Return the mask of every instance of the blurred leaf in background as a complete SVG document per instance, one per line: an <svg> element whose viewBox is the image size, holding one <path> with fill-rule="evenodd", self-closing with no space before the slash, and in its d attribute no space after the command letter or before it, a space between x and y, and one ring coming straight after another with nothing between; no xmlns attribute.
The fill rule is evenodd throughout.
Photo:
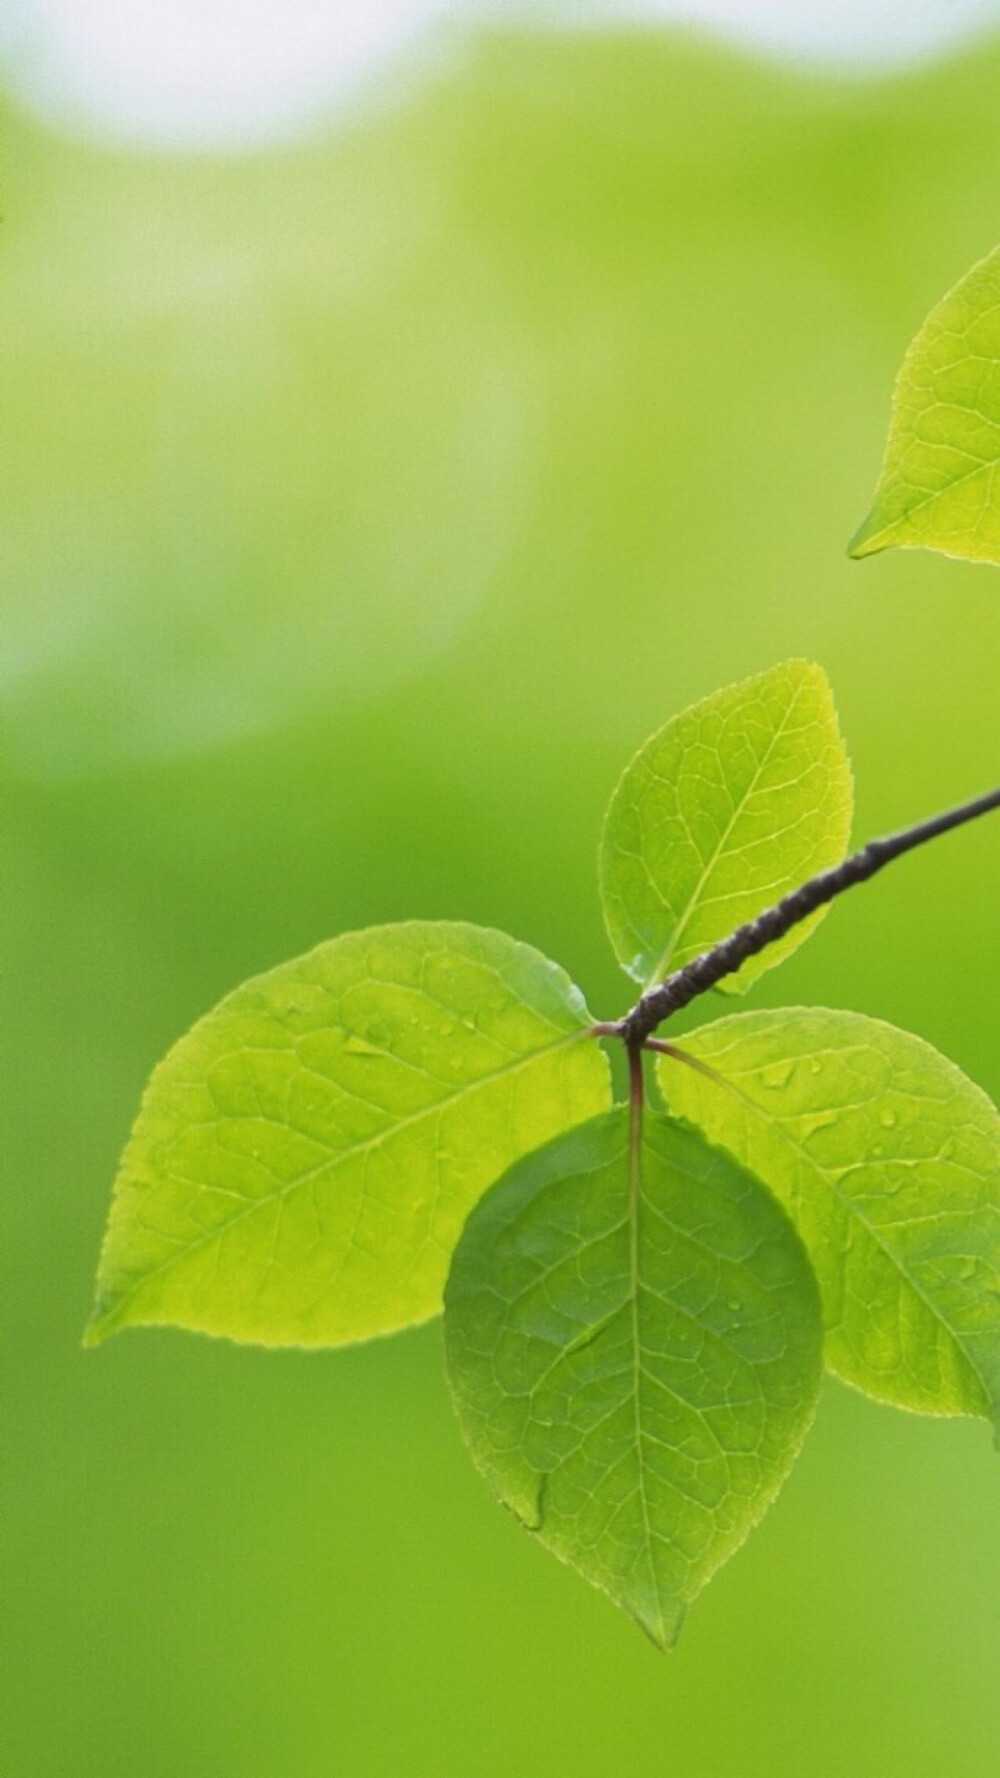
<svg viewBox="0 0 1000 1778"><path fill-rule="evenodd" d="M77 1347L110 1181L141 1084L158 1054L232 983L338 932L400 917L465 918L519 933L587 982L595 1015L619 1013L627 997L601 932L592 837L624 755L690 700L795 655L819 659L830 674L859 769L858 837L914 819L997 780L999 598L992 573L913 553L853 567L843 546L874 484L896 365L929 306L998 236L1000 48L981 43L946 63L875 81L796 70L639 27L596 34L457 33L423 77L305 141L207 154L77 138L7 104L0 262L3 608L0 663L5 1125L7 1137L5 1771L40 1778L99 1768L111 1778L319 1778L319 1774L662 1774L668 1756L694 1778L977 1778L993 1757L1000 1515L997 1474L979 1433L879 1414L835 1387L779 1514L705 1599L696 1631L667 1668L495 1513L468 1467L444 1398L439 1331L346 1354L260 1354L163 1334L84 1356ZM813 943L751 997L848 1005L922 1033L996 1096L996 894L1000 836L985 828L952 837L832 914Z"/></svg>

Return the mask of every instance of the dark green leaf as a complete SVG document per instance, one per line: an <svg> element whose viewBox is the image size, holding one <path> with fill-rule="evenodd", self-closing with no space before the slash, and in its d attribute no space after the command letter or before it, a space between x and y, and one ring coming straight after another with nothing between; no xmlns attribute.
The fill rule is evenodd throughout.
<svg viewBox="0 0 1000 1778"><path fill-rule="evenodd" d="M446 1292L445 1334L449 1374L462 1429L479 1466L501 1498L543 1543L632 1613L660 1647L674 1640L689 1602L740 1544L774 1497L800 1446L813 1413L820 1376L822 1340L816 1284L800 1242L778 1204L745 1171L674 1120L647 1113L640 1153L631 1156L627 1111L622 1107L558 1139L514 1167L473 1211L455 1254Z"/></svg>

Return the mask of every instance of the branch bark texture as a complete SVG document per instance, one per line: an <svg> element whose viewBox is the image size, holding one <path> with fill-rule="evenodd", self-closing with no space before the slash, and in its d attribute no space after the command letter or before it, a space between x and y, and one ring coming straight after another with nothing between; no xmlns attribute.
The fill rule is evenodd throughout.
<svg viewBox="0 0 1000 1778"><path fill-rule="evenodd" d="M618 1034L631 1050L643 1046L660 1024L741 967L750 958L783 937L792 928L851 887L871 879L889 863L909 851L1000 806L1000 787L978 798L889 837L874 840L839 864L808 880L755 919L739 927L724 940L648 990L624 1019L604 1032Z"/></svg>

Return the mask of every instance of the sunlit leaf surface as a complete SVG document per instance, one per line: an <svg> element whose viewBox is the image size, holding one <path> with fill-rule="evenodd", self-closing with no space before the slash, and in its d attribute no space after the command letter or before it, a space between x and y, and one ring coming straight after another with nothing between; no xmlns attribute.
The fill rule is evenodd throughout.
<svg viewBox="0 0 1000 1778"><path fill-rule="evenodd" d="M646 743L624 773L609 807L601 849L601 887L609 935L621 965L645 987L678 969L814 873L842 858L849 837L852 803L851 774L828 683L820 667L793 660L707 698L676 717ZM797 946L816 924L816 917L753 960L726 986L738 991Z"/></svg>
<svg viewBox="0 0 1000 1778"><path fill-rule="evenodd" d="M564 973L534 950L501 934L466 925L415 923L345 935L242 986L183 1037L154 1074L120 1172L101 1268L92 1340L130 1323L168 1323L264 1344L338 1345L420 1321L437 1312L451 1249L471 1203L514 1159L609 1103L607 1064L586 1036L587 1009Z"/></svg>
<svg viewBox="0 0 1000 1778"><path fill-rule="evenodd" d="M996 1416L1000 1392L1000 1118L990 1100L953 1065L920 1039L853 1012L789 1009L727 1018L684 1039L684 1047L720 1072L732 1091L674 1062L662 1063L660 1079L671 1107L691 1119L771 1187L788 1207L810 1252L823 1292L828 1364L838 1375L879 1399L921 1412Z"/></svg>
<svg viewBox="0 0 1000 1778"><path fill-rule="evenodd" d="M957 557L1000 563L1000 320L1000 248L974 267L931 313L906 353L896 385L888 446L874 505L852 542L851 554L862 558L894 545L935 549Z"/></svg>

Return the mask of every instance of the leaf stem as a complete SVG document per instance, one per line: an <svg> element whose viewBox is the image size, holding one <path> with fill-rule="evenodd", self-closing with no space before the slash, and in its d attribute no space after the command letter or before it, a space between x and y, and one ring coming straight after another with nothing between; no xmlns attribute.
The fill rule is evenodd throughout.
<svg viewBox="0 0 1000 1778"><path fill-rule="evenodd" d="M630 1093L629 1098L629 1212L633 1317L638 1315L638 1226L642 1173L642 1138L644 1103L643 1044L628 1043ZM638 1348L638 1327L635 1321L636 1343Z"/></svg>
<svg viewBox="0 0 1000 1778"><path fill-rule="evenodd" d="M741 967L749 959L783 937L792 928L851 887L869 880L890 862L909 851L1000 806L1000 787L982 796L889 837L874 840L842 862L812 878L756 918L738 928L724 940L648 990L622 1021L593 1027L594 1036L617 1035L627 1044L631 1061L661 1023Z"/></svg>
<svg viewBox="0 0 1000 1778"><path fill-rule="evenodd" d="M638 1143L641 1133L641 1122L644 1103L644 1084L642 1052L645 1045L630 1043L628 1047L630 1092L629 1100L632 1117L632 1128L633 1144Z"/></svg>
<svg viewBox="0 0 1000 1778"><path fill-rule="evenodd" d="M642 1046L644 1050L663 1055L680 1062L727 1090L733 1090L729 1081L715 1069L701 1059L671 1043L654 1038L647 1038Z"/></svg>

